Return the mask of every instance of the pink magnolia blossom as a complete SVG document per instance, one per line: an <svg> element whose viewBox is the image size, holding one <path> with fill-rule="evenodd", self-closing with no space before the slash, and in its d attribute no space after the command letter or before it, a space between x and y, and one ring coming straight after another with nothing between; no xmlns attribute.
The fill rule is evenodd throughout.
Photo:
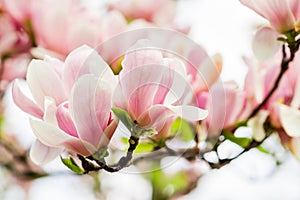
<svg viewBox="0 0 300 200"><path fill-rule="evenodd" d="M279 73L280 69L281 58L281 54L278 54L274 57L264 62L260 63L253 60L246 59L246 63L249 65L249 70L246 76L245 83L245 91L247 92L249 100L255 106L262 102L268 93L272 88ZM291 64L288 70L283 77L279 84L277 89L269 100L265 105L263 109L270 112L270 118L272 125L279 128L281 125L279 118L279 103L290 105L294 96L294 95L298 93L296 87L298 78L299 70L299 63L300 61L299 54L297 54L294 61Z"/></svg>
<svg viewBox="0 0 300 200"><path fill-rule="evenodd" d="M229 81L224 83L218 82L214 84L209 91L205 91L201 92L197 95L198 105L199 107L207 109L209 114L207 118L201 122L202 129L207 136L210 137L218 136L221 130L225 128L229 128L231 126L236 122L246 119L251 111L251 107L247 100L247 96L245 92L238 88L237 84L233 81Z"/></svg>
<svg viewBox="0 0 300 200"><path fill-rule="evenodd" d="M149 22L153 22L156 24L164 24L169 23L174 19L176 11L176 4L174 1L170 0L160 0L154 3L150 0L129 0L125 1L119 0L110 5L112 8L118 10L129 20L137 19L140 18L144 19Z"/></svg>
<svg viewBox="0 0 300 200"><path fill-rule="evenodd" d="M31 0L2 0L3 8L6 13L7 13L15 20L20 24L25 24L27 19L28 21L30 18L31 8L31 4L33 4L33 1Z"/></svg>
<svg viewBox="0 0 300 200"><path fill-rule="evenodd" d="M65 149L72 153L80 154L85 156L93 154L96 151L107 146L117 125L116 121L112 119L111 110L111 97L115 80L113 73L108 66L94 50L86 46L83 46L71 52L67 57L64 63L54 58L47 57L43 60L34 60L30 63L26 77L28 86L33 99L31 99L25 95L18 81L13 84L13 98L17 106L25 112L33 116L38 119L31 118L30 123L37 140L33 145L31 151L31 158L37 163L45 163L51 160L57 156Z"/></svg>
<svg viewBox="0 0 300 200"><path fill-rule="evenodd" d="M8 83L12 81L17 78L25 78L26 76L27 68L29 63L31 59L31 57L29 54L25 53L21 54L18 54L12 57L5 59L1 65L3 68L1 79L2 83L4 81Z"/></svg>
<svg viewBox="0 0 300 200"><path fill-rule="evenodd" d="M122 13L129 23L129 29L132 29L134 27L140 27L142 28L155 26L174 29L183 33L188 33L190 28L189 26L183 26L176 23L174 21L176 14L176 2L172 0L159 0L154 3L150 0L125 0L127 1L120 0L116 0L109 5L111 10L116 10Z"/></svg>
<svg viewBox="0 0 300 200"><path fill-rule="evenodd" d="M128 112L132 120L136 122L140 126L147 128L154 128L160 136L166 136L172 121L177 117L181 117L189 121L197 121L206 117L207 112L196 107L188 105L192 100L193 93L188 82L185 77L186 75L184 64L180 60L173 58L165 58L160 51L156 50L147 49L148 40L141 40L134 45L125 56L122 65L123 68L119 75L119 81L113 96L114 106L122 109Z"/></svg>
<svg viewBox="0 0 300 200"><path fill-rule="evenodd" d="M257 31L254 37L252 44L252 49L254 54L258 60L263 61L264 61L270 58L276 54L277 53L280 46L280 42L276 39L280 36L279 35L276 31L269 27L263 27Z"/></svg>
<svg viewBox="0 0 300 200"><path fill-rule="evenodd" d="M291 30L298 29L300 17L300 11L299 7L300 5L300 1L298 0L240 0L241 3L253 10L266 19L271 23L272 27L278 31L279 33L283 33L287 32Z"/></svg>
<svg viewBox="0 0 300 200"><path fill-rule="evenodd" d="M96 12L85 7L77 0L43 0L37 1L32 5L31 21L34 34L35 32L36 41L38 46L60 54L64 56L68 55L72 50L84 44L95 47L108 37L118 33L124 30L126 26L126 21L118 12L111 12L102 16L99 12Z"/></svg>
<svg viewBox="0 0 300 200"><path fill-rule="evenodd" d="M27 34L22 30L20 26L16 23L8 16L3 14L4 15L0 15L0 27L1 25L0 34L0 55L3 56L9 54L13 54L21 52L28 50L31 45L30 39L29 38Z"/></svg>

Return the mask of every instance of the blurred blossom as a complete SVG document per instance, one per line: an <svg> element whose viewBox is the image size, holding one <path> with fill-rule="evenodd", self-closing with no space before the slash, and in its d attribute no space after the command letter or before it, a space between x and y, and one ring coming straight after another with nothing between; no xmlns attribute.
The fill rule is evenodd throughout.
<svg viewBox="0 0 300 200"><path fill-rule="evenodd" d="M55 158L65 149L73 153L77 153L86 156L93 154L96 151L107 146L117 124L112 118L111 111L111 94L113 90L115 78L112 72L108 66L94 50L87 46L83 46L76 49L69 54L64 63L54 58L47 57L43 60L32 60L29 66L26 79L34 101L25 95L17 81L13 85L13 98L17 106L27 113L39 119L31 118L30 123L37 140L33 145L31 151L31 157L36 163L43 164Z"/></svg>
<svg viewBox="0 0 300 200"><path fill-rule="evenodd" d="M252 104L257 105L261 103L273 86L280 71L281 59L281 53L277 53L274 57L263 62L257 62L256 60L244 59L248 65L248 72L246 76L245 83L245 90L248 96L249 100ZM278 128L281 127L279 118L278 107L279 103L290 105L292 101L293 97L297 92L296 86L298 81L298 75L300 72L299 66L300 58L298 53L294 60L291 64L287 72L286 72L281 80L277 89L266 104L264 105L263 109L270 111L270 119L273 126Z"/></svg>
<svg viewBox="0 0 300 200"><path fill-rule="evenodd" d="M0 53L1 57L6 56L10 54L13 54L25 51L29 49L31 44L30 40L28 36L21 28L17 23L8 16L1 14L0 17L0 27L1 25L0 34Z"/></svg>
<svg viewBox="0 0 300 200"><path fill-rule="evenodd" d="M3 8L5 12L20 24L24 24L27 22L25 21L30 19L31 9L31 5L33 4L33 0L2 0Z"/></svg>
<svg viewBox="0 0 300 200"><path fill-rule="evenodd" d="M164 25L172 23L174 19L176 12L176 2L172 0L159 0L154 3L150 0L118 0L111 4L111 8L114 9L118 10L126 17L128 21L132 21L132 20L141 18L144 19L149 22L152 22L159 25Z"/></svg>
<svg viewBox="0 0 300 200"><path fill-rule="evenodd" d="M79 1L73 0L42 0L40 1L36 1L32 4L31 17L32 28L36 38L37 45L56 52L65 56L74 49L84 44L94 47L101 41L101 19L99 14L90 12L81 5Z"/></svg>
<svg viewBox="0 0 300 200"><path fill-rule="evenodd" d="M134 24L144 25L144 27L155 26L167 28L171 28L184 33L189 33L189 27L188 25L184 27L180 26L175 22L177 5L176 1L170 0L159 0L154 3L150 0L115 0L110 3L109 6L111 10L117 10L122 13L128 22L130 27Z"/></svg>
<svg viewBox="0 0 300 200"><path fill-rule="evenodd" d="M179 116L189 121L197 121L205 118L207 114L206 111L187 105L191 103L193 94L190 85L186 79L186 71L183 62L175 58L165 58L161 52L157 50L146 49L150 42L147 40L140 40L133 46L125 56L122 65L123 68L119 75L119 81L113 96L114 106L126 110L134 121L139 125L146 128L155 128L161 137L166 135L173 120Z"/></svg>
<svg viewBox="0 0 300 200"><path fill-rule="evenodd" d="M29 63L31 59L31 57L29 54L25 53L23 54L19 54L15 56L8 58L3 61L3 65L0 67L3 67L1 81L4 81L8 83L12 81L17 78L25 78L26 76L27 68Z"/></svg>
<svg viewBox="0 0 300 200"><path fill-rule="evenodd" d="M227 128L231 126L236 122L246 119L250 113L252 109L252 107L247 100L247 96L245 91L242 91L234 81L229 81L222 84L218 83L214 84L209 91L202 92L197 96L198 102L203 102L199 106L208 110L208 116L202 123L202 131L205 131L208 137L213 137L218 136L222 129Z"/></svg>
<svg viewBox="0 0 300 200"><path fill-rule="evenodd" d="M279 34L271 28L269 27L263 27L257 31L255 35L253 40L252 45L253 52L257 59L261 61L265 61L275 55L278 50L280 46L280 42L276 39L279 37Z"/></svg>
<svg viewBox="0 0 300 200"><path fill-rule="evenodd" d="M300 9L299 11L300 1L298 0L240 0L241 3L253 10L260 15L266 19L271 23L272 27L280 33L285 33L294 29L298 30L300 23Z"/></svg>

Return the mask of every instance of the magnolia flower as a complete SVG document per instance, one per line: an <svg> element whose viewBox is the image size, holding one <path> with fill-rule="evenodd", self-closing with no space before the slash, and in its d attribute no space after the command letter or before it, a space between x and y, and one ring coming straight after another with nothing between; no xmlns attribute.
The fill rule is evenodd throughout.
<svg viewBox="0 0 300 200"><path fill-rule="evenodd" d="M280 33L285 33L289 31L296 29L294 28L298 29L300 20L300 11L299 7L300 5L300 1L298 0L240 0L241 3L253 10L260 15L269 21L274 29Z"/></svg>
<svg viewBox="0 0 300 200"><path fill-rule="evenodd" d="M209 91L205 91L198 94L197 98L199 107L207 109L209 114L207 118L201 122L202 130L206 132L207 136L210 137L218 136L220 131L231 126L236 122L243 120L248 116L251 111L251 107L247 100L246 92L239 89L236 83L232 81L221 83L219 82L214 84Z"/></svg>
<svg viewBox="0 0 300 200"><path fill-rule="evenodd" d="M207 53L202 47L198 46L197 46L191 50L188 54L186 59L190 62L187 63L187 70L190 77L190 82L193 88L195 96L204 91L208 91L208 90L218 79L222 70L222 60L221 55L217 54L211 58Z"/></svg>
<svg viewBox="0 0 300 200"><path fill-rule="evenodd" d="M0 55L3 56L9 54L13 54L21 52L28 50L31 44L30 40L27 34L23 31L22 31L21 27L17 24L9 17L5 15L0 15L0 27L1 25L0 34Z"/></svg>
<svg viewBox="0 0 300 200"><path fill-rule="evenodd" d="M36 2L32 5L31 20L33 30L35 34L37 45L49 50L60 54L64 56L68 55L72 50L84 44L95 47L108 37L118 33L124 30L126 26L126 21L119 13L113 12L103 15L98 12L96 12L85 7L78 0L42 0Z"/></svg>
<svg viewBox="0 0 300 200"><path fill-rule="evenodd" d="M27 68L29 63L31 59L31 57L29 54L25 53L22 54L19 54L12 57L5 59L2 64L1 62L1 67L3 67L3 70L1 78L2 83L4 81L8 83L12 81L17 78L25 78L26 76Z"/></svg>
<svg viewBox="0 0 300 200"><path fill-rule="evenodd" d="M154 3L150 0L132 0L124 1L120 0L111 4L111 8L118 10L129 20L137 19L141 18L144 19L149 22L153 22L157 24L164 24L169 23L174 19L176 10L176 4L174 1L170 0L161 0Z"/></svg>
<svg viewBox="0 0 300 200"><path fill-rule="evenodd" d="M256 106L262 102L272 88L278 75L280 71L280 62L281 54L277 54L276 56L271 59L264 62L259 63L254 60L246 59L245 60L248 65L249 69L245 79L244 90L246 91L249 100L253 106ZM290 65L289 69L284 75L281 80L278 87L269 100L261 109L269 111L270 117L271 122L274 127L278 128L282 127L279 119L279 103L290 105L294 95L298 93L296 87L298 81L299 67L300 58L298 53L293 61Z"/></svg>
<svg viewBox="0 0 300 200"><path fill-rule="evenodd" d="M128 28L131 29L139 27L141 28L152 27L161 27L174 29L178 31L187 34L191 28L188 26L183 26L178 24L174 20L176 13L176 2L172 0L159 0L154 3L150 0L125 0L127 1L120 0L116 0L109 4L110 10L116 10L122 13L129 23Z"/></svg>
<svg viewBox="0 0 300 200"><path fill-rule="evenodd" d="M111 97L114 85L114 75L108 66L94 50L86 46L83 46L69 53L64 63L56 59L48 57L43 60L33 60L29 65L26 79L33 100L28 97L24 94L18 80L13 84L13 98L17 106L25 112L38 119L31 118L30 123L33 131L37 139L33 145L31 151L31 157L34 162L41 164L45 163L55 158L65 149L72 153L79 154L85 156L90 155L102 148L106 148L117 124L112 118L111 111Z"/></svg>
<svg viewBox="0 0 300 200"><path fill-rule="evenodd" d="M285 34L290 31L298 30L300 25L300 0L240 0L241 3L253 10L266 19L271 23L272 28L268 27L262 27L256 34L252 46L254 53L259 60L265 60L269 58L274 55L277 51L280 44L277 40L281 34Z"/></svg>
<svg viewBox="0 0 300 200"><path fill-rule="evenodd" d="M30 19L31 8L32 0L2 0L3 7L4 11L10 15L10 16L20 24L24 24L26 21Z"/></svg>
<svg viewBox="0 0 300 200"><path fill-rule="evenodd" d="M164 58L161 52L157 50L146 49L148 41L144 40L141 40L134 45L125 56L122 65L123 68L119 75L119 80L115 91L113 97L114 106L125 110L130 116L133 121L140 126L147 129L155 129L160 136L167 135L172 121L178 116L190 121L197 121L206 117L207 112L196 107L188 105L192 100L192 91L188 82L185 78L186 74L184 65L180 60L173 58Z"/></svg>

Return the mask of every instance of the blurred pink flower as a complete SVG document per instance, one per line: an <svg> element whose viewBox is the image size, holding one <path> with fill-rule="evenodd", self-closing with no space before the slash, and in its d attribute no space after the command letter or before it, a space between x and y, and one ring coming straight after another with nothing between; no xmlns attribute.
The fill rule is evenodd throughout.
<svg viewBox="0 0 300 200"><path fill-rule="evenodd" d="M33 161L40 164L48 162L57 156L65 149L73 153L80 154L85 156L90 155L101 148L105 148L108 144L117 125L116 121L112 119L111 110L111 94L113 90L115 79L113 74L108 66L94 50L87 46L83 46L71 52L67 57L64 63L54 58L47 57L43 60L34 60L30 63L27 74L27 83L31 93L33 100L28 97L24 94L18 80L13 84L13 98L17 106L25 112L39 119L30 119L30 123L37 140L34 144L31 150L31 157Z"/></svg>
<svg viewBox="0 0 300 200"><path fill-rule="evenodd" d="M18 54L15 56L5 59L1 65L3 68L1 79L2 83L4 81L8 83L12 81L17 78L25 78L26 76L27 68L29 63L31 59L31 57L29 54L25 53L23 54Z"/></svg>
<svg viewBox="0 0 300 200"><path fill-rule="evenodd" d="M254 60L246 59L245 60L249 68L246 77L244 86L250 102L255 106L262 102L263 100L272 88L278 75L280 71L281 52L270 59L264 62L258 62ZM291 64L288 70L285 74L281 80L277 89L262 109L266 110L270 112L270 118L272 125L279 128L281 125L279 118L279 103L290 105L295 94L298 93L296 89L297 81L298 79L300 59L299 54L297 54L294 61Z"/></svg>
<svg viewBox="0 0 300 200"><path fill-rule="evenodd" d="M299 7L300 5L300 1L298 0L240 0L241 3L253 10L266 19L271 23L272 27L278 31L280 33L285 33L291 30L298 29L300 20L300 11Z"/></svg>
<svg viewBox="0 0 300 200"><path fill-rule="evenodd" d="M118 33L124 30L126 26L126 22L122 15L115 12L111 12L102 16L100 12L96 12L85 7L77 0L42 0L40 1L36 1L32 6L31 18L33 31L35 35L37 44L38 46L60 54L64 56L68 55L72 50L84 44L95 47L108 37Z"/></svg>
<svg viewBox="0 0 300 200"><path fill-rule="evenodd" d="M188 33L190 28L189 26L181 26L177 23L175 23L176 9L177 6L175 1L171 0L159 0L154 3L150 0L116 0L109 5L111 10L116 10L122 13L129 23L129 27L151 27L155 26L174 29L183 33Z"/></svg>
<svg viewBox="0 0 300 200"><path fill-rule="evenodd" d="M20 24L25 24L27 19L28 21L30 18L31 10L31 6L33 3L33 1L31 0L2 0L2 3L4 11Z"/></svg>
<svg viewBox="0 0 300 200"><path fill-rule="evenodd" d="M29 38L27 34L23 31L19 25L12 20L9 16L2 14L0 16L0 27L1 25L0 34L0 53L1 57L6 56L9 54L13 54L29 50L31 43Z"/></svg>
<svg viewBox="0 0 300 200"><path fill-rule="evenodd" d="M146 21L161 25L170 24L174 19L176 12L176 2L171 0L160 0L153 3L153 1L149 0L130 0L122 1L124 0L119 0L111 4L111 8L120 11L127 19L131 21L132 20L141 18L146 20Z"/></svg>
<svg viewBox="0 0 300 200"><path fill-rule="evenodd" d="M164 58L161 52L156 50L147 49L148 40L140 40L131 48L125 56L122 65L123 68L119 75L119 81L113 96L114 106L127 111L132 119L140 126L147 128L153 128L161 135L166 135L170 126L172 121L177 117L181 117L189 121L197 121L206 117L207 112L196 107L188 105L192 100L193 93L190 85L186 77L185 66L180 60L173 58Z"/></svg>
<svg viewBox="0 0 300 200"><path fill-rule="evenodd" d="M234 81L229 81L224 83L218 82L214 84L209 91L200 92L197 96L198 103L199 107L203 108L208 110L208 117L201 123L203 132L204 130L208 137L213 137L218 136L222 129L231 127L234 123L243 120L247 118L250 113L252 108L247 100L247 96L245 91L242 91Z"/></svg>

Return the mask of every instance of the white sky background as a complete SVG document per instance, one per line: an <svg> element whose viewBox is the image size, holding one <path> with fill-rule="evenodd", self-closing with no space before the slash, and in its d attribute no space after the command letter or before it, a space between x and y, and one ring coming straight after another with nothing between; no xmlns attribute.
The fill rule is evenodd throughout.
<svg viewBox="0 0 300 200"><path fill-rule="evenodd" d="M205 47L209 54L222 53L224 67L222 74L222 80L235 79L241 86L243 83L243 79L247 69L242 60L242 56L252 56L251 47L251 39L254 33L255 26L265 22L253 12L240 4L238 0L181 0L179 3L179 12L182 16L179 21L192 21L191 37L197 42ZM206 174L199 182L198 188L182 199L185 200L197 199L206 200L248 200L252 199L259 200L279 200L283 199L294 200L300 200L300 164L292 157L288 154L283 154L285 163L278 168L276 167L275 162L271 157L254 150L248 154L243 156L236 161L220 170L215 170ZM29 200L49 200L53 199L58 200L68 199L79 200L83 199L88 200L93 200L91 184L92 180L89 176L82 179L76 176L69 175L63 176L58 175L53 177L45 178L35 181L30 189ZM111 190L107 199L137 199L141 200L150 198L150 185L137 175L129 175L124 173L114 174L108 174L106 173L102 176L103 186L106 190ZM7 113L15 116L7 122L15 125L17 133L24 134L29 128L27 119L25 115L11 105L8 109ZM19 187L13 187L5 196L1 196L1 182L0 185L0 199L11 200L21 200L25 199L24 194ZM60 167L59 170L65 169L59 162L55 162L46 167L52 170L57 163ZM32 139L28 139L24 141L28 145ZM32 137L29 133L28 138ZM127 192L130 190L135 192ZM148 197L144 195L148 193Z"/></svg>

